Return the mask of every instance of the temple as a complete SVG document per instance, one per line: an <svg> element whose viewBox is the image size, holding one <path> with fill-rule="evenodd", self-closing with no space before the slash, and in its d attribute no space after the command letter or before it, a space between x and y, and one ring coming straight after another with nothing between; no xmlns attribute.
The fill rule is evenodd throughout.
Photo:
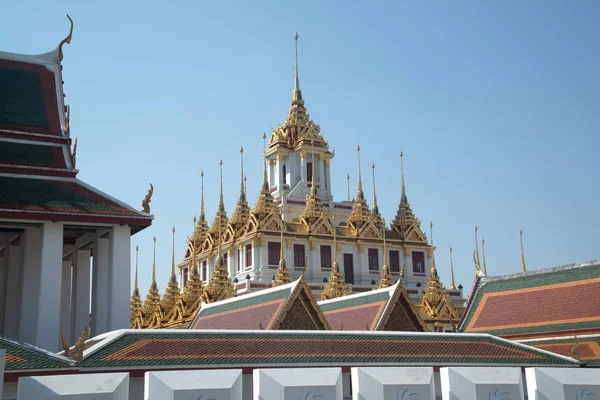
<svg viewBox="0 0 600 400"><path fill-rule="evenodd" d="M183 288L182 298L191 281L198 292L192 303L170 302L171 307L148 302L145 313L139 314L137 309L132 310L132 327L152 327L187 326L201 307L203 295L206 304L233 296L241 296L303 277L316 298L329 299L391 286L400 280L405 292L416 305L419 314L432 330L454 330L464 311L463 286L446 288L440 281L435 264L433 250L408 200L404 176L403 153L400 153L399 203L396 215L388 225L378 207L375 180L375 165L371 163L372 189L373 198L371 206L364 194L359 146L357 146L357 187L355 198L335 202L331 189L332 161L335 157L319 125L310 118L300 86L298 60L298 38L296 34L295 70L291 104L284 122L267 137L264 133L262 183L254 205L250 208L245 184L243 162L244 150L240 149L240 188L236 206L230 217L225 209L221 183L218 206L213 221L209 224L204 207L204 171L202 177L201 214L194 224L193 234L187 241L184 259L178 263L179 286ZM219 289L219 296L207 296L208 291ZM151 290L157 285L153 279Z"/></svg>
<svg viewBox="0 0 600 400"><path fill-rule="evenodd" d="M74 340L84 326L91 327L94 335L130 326L129 312L123 305L129 303L130 284L130 236L151 225L153 217L148 212L139 211L87 184L77 178L77 138L73 140L70 122L70 107L64 103L63 79L62 74L63 46L71 41L73 25L71 21L71 31L55 50L41 55L26 55L0 52L0 272L0 331L3 336L14 338L53 351L60 349L63 334L70 341Z"/></svg>

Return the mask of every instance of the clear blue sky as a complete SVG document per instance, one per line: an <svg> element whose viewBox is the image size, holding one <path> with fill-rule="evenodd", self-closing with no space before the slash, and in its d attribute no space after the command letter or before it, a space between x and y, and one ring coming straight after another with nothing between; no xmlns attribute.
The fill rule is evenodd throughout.
<svg viewBox="0 0 600 400"><path fill-rule="evenodd" d="M453 246L457 281L469 291L475 275L472 260L474 223L485 240L489 274L520 272L519 228L523 228L527 268L535 269L600 258L600 162L597 157L600 144L600 3L596 0L567 1L353 2L313 1L217 2L23 1L0 4L0 50L23 53L42 53L53 49L68 32L67 12L76 21L72 44L65 47L64 72L66 99L72 108L72 135L79 137L78 158L79 178L138 208L150 182L156 187L151 206L156 218L152 227L133 237L131 245L140 244L140 291L147 293L152 259L152 236L156 234L159 284L163 292L170 268L172 224L177 227L176 260L182 260L186 236L192 232L192 216L199 213L200 169L205 171L207 217L212 221L218 200L218 161L224 159L226 209L231 216L239 189L239 147L244 145L249 199L253 205L261 183L261 134L284 121L293 86L294 31L299 31L300 82L308 110L337 154L332 163L332 183L336 200L346 198L346 174L350 172L353 196L356 190L356 144L361 144L366 193L371 198L369 163L377 161L377 190L380 209L388 220L394 217L400 197L399 150L403 149L408 198L425 231L433 220L437 262L444 283L449 284L448 244Z"/></svg>

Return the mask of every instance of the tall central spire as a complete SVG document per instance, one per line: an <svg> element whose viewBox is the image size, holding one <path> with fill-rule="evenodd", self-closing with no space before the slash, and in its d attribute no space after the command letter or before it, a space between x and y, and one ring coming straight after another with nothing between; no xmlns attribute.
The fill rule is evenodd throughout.
<svg viewBox="0 0 600 400"><path fill-rule="evenodd" d="M406 194L405 183L403 165L403 153L404 152L400 151L400 156L401 176L401 203L406 204L407 202L407 198Z"/></svg>
<svg viewBox="0 0 600 400"><path fill-rule="evenodd" d="M298 40L299 36L297 32L296 31L294 35L295 43L295 77L294 84L293 97L293 101L301 101L302 99L302 94L300 89L298 71Z"/></svg>
<svg viewBox="0 0 600 400"><path fill-rule="evenodd" d="M243 146L240 149L240 164L241 168L240 181L240 191L239 198L236 204L236 207L232 215L231 222L235 230L236 237L242 234L244 228L249 217L250 211L246 198L244 182L243 157Z"/></svg>
<svg viewBox="0 0 600 400"><path fill-rule="evenodd" d="M224 212L225 210L224 205L223 194L223 190L222 171L222 167L223 163L221 159L219 163L220 165L220 193L218 211L220 212Z"/></svg>
<svg viewBox="0 0 600 400"><path fill-rule="evenodd" d="M200 222L205 222L206 220L205 214L204 199L204 174L202 169L200 174L201 178L201 207L199 219Z"/></svg>
<svg viewBox="0 0 600 400"><path fill-rule="evenodd" d="M240 186L240 190L239 201L244 201L246 200L244 184L244 175L243 154L244 150L243 147L240 147L240 159L241 165Z"/></svg>
<svg viewBox="0 0 600 400"><path fill-rule="evenodd" d="M357 199L364 199L364 196L362 186L361 172L360 153L360 147L361 146L357 145L357 150L358 170L358 182Z"/></svg>

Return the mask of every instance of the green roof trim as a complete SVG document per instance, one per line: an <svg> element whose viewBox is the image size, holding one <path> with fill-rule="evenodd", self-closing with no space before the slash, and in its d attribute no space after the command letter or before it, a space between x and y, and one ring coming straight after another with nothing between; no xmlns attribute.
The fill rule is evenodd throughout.
<svg viewBox="0 0 600 400"><path fill-rule="evenodd" d="M214 305L210 307L201 308L198 314L197 318L199 318L212 315L256 305L276 300L287 299L291 294L294 287L292 286L285 289L271 291L264 294L248 297L243 296L231 301L219 302L213 303Z"/></svg>
<svg viewBox="0 0 600 400"><path fill-rule="evenodd" d="M390 291L385 289L383 290L374 290L368 294L362 294L354 296L353 295L345 296L334 301L325 301L317 302L324 313L331 311L363 305L385 301L386 302L390 300Z"/></svg>
<svg viewBox="0 0 600 400"><path fill-rule="evenodd" d="M15 142L0 142L0 163L8 164L19 163L50 165L54 165L54 160L53 147L45 145L21 143Z"/></svg>
<svg viewBox="0 0 600 400"><path fill-rule="evenodd" d="M74 366L74 362L70 360L53 354L44 350L10 339L0 337L0 349L6 349L5 371L33 370L44 369L66 368Z"/></svg>
<svg viewBox="0 0 600 400"><path fill-rule="evenodd" d="M0 124L4 125L21 126L44 129L48 129L48 122L46 114L40 76L37 72L24 71L6 68L0 68L0 104Z"/></svg>
<svg viewBox="0 0 600 400"><path fill-rule="evenodd" d="M96 211L113 211L113 208L94 200L88 199L78 194L61 187L61 181L55 181L58 183L53 185L53 181L37 179L25 179L6 177L0 177L0 206L7 205L14 205L40 209L41 211L48 210L62 210L66 212L73 210Z"/></svg>

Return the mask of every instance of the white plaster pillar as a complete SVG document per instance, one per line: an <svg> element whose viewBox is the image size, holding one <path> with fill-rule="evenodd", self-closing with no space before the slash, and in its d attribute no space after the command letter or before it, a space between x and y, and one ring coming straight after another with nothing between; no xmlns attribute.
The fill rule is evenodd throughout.
<svg viewBox="0 0 600 400"><path fill-rule="evenodd" d="M73 272L73 283L71 315L71 341L77 340L84 327L89 327L90 299L90 264L91 250L76 250L73 255L74 259Z"/></svg>
<svg viewBox="0 0 600 400"><path fill-rule="evenodd" d="M94 242L93 254L92 303L92 335L94 336L108 331L108 299L109 269L109 239L97 238Z"/></svg>
<svg viewBox="0 0 600 400"><path fill-rule="evenodd" d="M21 245L23 249L23 260L22 283L21 289L19 294L21 305L19 323L19 330L18 339L30 344L35 344L36 339L38 307L40 292L40 278L42 235L42 229L34 227L27 227L21 237ZM60 273L56 273L59 278L58 285L60 288ZM61 262L59 258L59 267ZM56 303L59 304L59 299ZM58 318L58 315L53 316Z"/></svg>
<svg viewBox="0 0 600 400"><path fill-rule="evenodd" d="M300 172L301 181L305 184L307 184L307 171L306 156L303 152L300 155Z"/></svg>
<svg viewBox="0 0 600 400"><path fill-rule="evenodd" d="M61 299L60 308L60 336L64 335L69 341L69 343L72 343L71 328L71 299L72 287L71 283L72 279L71 272L72 264L72 260L63 260L62 265Z"/></svg>
<svg viewBox="0 0 600 400"><path fill-rule="evenodd" d="M126 329L130 327L130 311L128 306L130 302L131 270L131 228L127 225L116 225L112 227L109 236L109 275L108 308L108 330Z"/></svg>
<svg viewBox="0 0 600 400"><path fill-rule="evenodd" d="M19 334L19 320L21 305L20 297L22 281L23 261L22 246L7 245L5 249L5 258L7 262L7 275L6 296L4 316L4 328L2 333L4 337L18 338Z"/></svg>
<svg viewBox="0 0 600 400"><path fill-rule="evenodd" d="M62 266L63 244L63 223L47 221L43 223L41 239L41 264L39 280L39 289L37 314L31 314L30 318L38 319L35 330L36 340L33 344L49 351L56 352L60 349L60 331Z"/></svg>

